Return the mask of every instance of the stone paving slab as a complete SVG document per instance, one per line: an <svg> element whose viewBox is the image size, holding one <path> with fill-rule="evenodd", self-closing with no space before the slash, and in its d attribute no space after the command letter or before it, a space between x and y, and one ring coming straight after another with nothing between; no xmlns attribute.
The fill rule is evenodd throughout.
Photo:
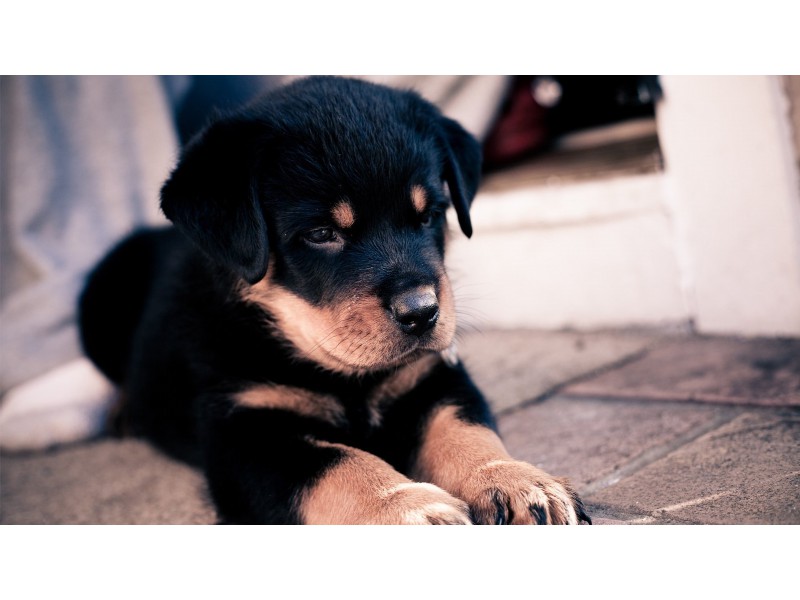
<svg viewBox="0 0 800 600"><path fill-rule="evenodd" d="M714 377L725 378L727 369L740 375L730 376L715 387L729 398L783 403L792 385L795 360L786 353L795 345L781 340L757 340L742 344L735 340L677 338L658 335L554 333L519 331L469 335L462 345L462 356L499 412L499 428L512 455L572 479L597 524L672 523L800 523L800 408L750 407L734 403L665 402L652 390L679 389L681 399L703 399L696 391L709 392ZM214 523L215 515L205 498L201 474L160 454L145 443L129 440L101 440L44 453L0 456L0 523ZM563 384L584 377L584 383L608 381L602 399L583 396ZM625 399L628 384L644 390L642 399ZM624 378L607 379L636 365Z"/></svg>
<svg viewBox="0 0 800 600"><path fill-rule="evenodd" d="M196 471L165 457L144 443L133 440L104 440L49 452L26 455L3 455L0 460L0 523L214 523L214 514L204 500L202 478ZM737 410L726 407L671 404L666 406L625 401L605 401L553 398L524 407L499 419L500 430L512 455L539 465L553 473L570 477L582 492L589 486L600 483L641 456L666 451L675 441L715 426L719 421L733 419ZM613 523L620 520L614 511L600 516L601 522Z"/></svg>
<svg viewBox="0 0 800 600"><path fill-rule="evenodd" d="M616 484L588 496L589 503L601 506L604 516L629 513L645 515L634 522L647 523L675 522L735 524L800 524L800 409L766 409L743 413L730 422L677 449L662 459L654 462Z"/></svg>
<svg viewBox="0 0 800 600"><path fill-rule="evenodd" d="M465 334L459 341L459 355L495 410L502 412L549 393L559 386L583 376L636 357L663 338L663 334L644 332L553 332L530 330L491 330Z"/></svg>
<svg viewBox="0 0 800 600"><path fill-rule="evenodd" d="M500 429L513 456L531 461L555 474L569 476L580 490L597 524L649 523L800 523L800 411L783 409L747 413L735 407L705 406L645 402L580 400L558 397L527 406L500 419ZM106 440L41 454L3 456L0 463L0 523L214 523L215 515L204 499L202 479L196 471L162 456L143 442ZM624 469L645 460L627 475Z"/></svg>
<svg viewBox="0 0 800 600"><path fill-rule="evenodd" d="M510 453L516 458L534 463L552 474L568 477L582 494L610 485L626 475L629 466L655 460L687 442L732 420L741 410L734 407L691 405L679 403L657 403L620 400L575 399L557 396L517 410L500 418L498 422L500 433Z"/></svg>
<svg viewBox="0 0 800 600"><path fill-rule="evenodd" d="M0 456L0 524L196 524L216 522L216 514L205 499L203 477L194 469L165 457L144 442L132 440L103 440L41 453Z"/></svg>
<svg viewBox="0 0 800 600"><path fill-rule="evenodd" d="M571 396L629 398L659 400L683 400L768 406L800 406L800 339L745 339L726 337L680 337L666 340L647 350L640 358L621 367L566 387L562 392Z"/></svg>

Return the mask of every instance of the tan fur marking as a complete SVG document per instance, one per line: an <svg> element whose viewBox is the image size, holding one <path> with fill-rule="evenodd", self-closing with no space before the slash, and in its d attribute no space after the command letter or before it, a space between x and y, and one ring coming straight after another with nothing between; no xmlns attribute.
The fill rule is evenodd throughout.
<svg viewBox="0 0 800 600"><path fill-rule="evenodd" d="M400 367L373 390L367 399L367 405L370 416L370 421L373 426L378 426L381 421L382 413L393 401L414 389L420 381L432 371L434 367L441 363L441 357L437 354L429 354L409 364Z"/></svg>
<svg viewBox="0 0 800 600"><path fill-rule="evenodd" d="M554 478L532 465L511 459L497 435L488 428L463 422L456 416L456 407L446 406L439 409L432 417L427 426L416 467L412 475L416 479L431 482L469 503L477 522L493 523L497 512L497 501L501 501L509 509L506 517L516 524L532 524L536 522L536 511L540 510L547 523L568 523L577 524L578 520L572 500L573 493L564 480Z"/></svg>
<svg viewBox="0 0 800 600"><path fill-rule="evenodd" d="M321 308L312 305L283 287L269 282L265 279L251 287L245 294L246 299L262 305L276 320L278 334L290 342L300 357L313 361L330 370L353 374L382 366L395 355L401 354L392 337L392 325L384 315L385 311L376 297L353 294L348 300L336 306Z"/></svg>
<svg viewBox="0 0 800 600"><path fill-rule="evenodd" d="M324 394L317 394L298 388L279 385L257 385L237 394L234 399L237 404L252 408L285 409L306 416L320 419L333 424L341 423L344 419L345 414L343 405L333 396Z"/></svg>
<svg viewBox="0 0 800 600"><path fill-rule="evenodd" d="M339 444L315 441L316 446L336 448L343 452L345 457L324 475L301 499L299 507L303 522L310 524L421 524L440 523L469 524L467 505L432 484L412 482L381 459L364 451Z"/></svg>
<svg viewBox="0 0 800 600"><path fill-rule="evenodd" d="M354 374L395 366L413 358L416 353L429 350L439 352L449 346L455 333L456 319L452 293L447 275L441 274L439 296L440 316L430 342L425 348L416 347L416 342L401 334L376 295L361 293L356 288L347 299L329 307L316 307L272 281L272 262L265 278L253 285L243 285L239 293L244 300L258 304L274 317L277 333L291 344L298 356L313 361L327 369L348 374Z"/></svg>
<svg viewBox="0 0 800 600"><path fill-rule="evenodd" d="M352 206L348 200L342 200L337 204L336 204L332 210L332 216L336 224L341 228L346 229L352 227L355 222L355 214Z"/></svg>
<svg viewBox="0 0 800 600"><path fill-rule="evenodd" d="M462 497L462 486L476 470L490 462L500 460L511 460L498 436L488 428L463 422L456 415L457 409L453 406L443 406L433 415L427 426L423 442L418 455L418 463L412 477L418 480L429 481Z"/></svg>
<svg viewBox="0 0 800 600"><path fill-rule="evenodd" d="M411 189L411 200L415 210L418 214L422 214L425 210L427 205L427 200L426 196L425 191L421 186L413 186Z"/></svg>

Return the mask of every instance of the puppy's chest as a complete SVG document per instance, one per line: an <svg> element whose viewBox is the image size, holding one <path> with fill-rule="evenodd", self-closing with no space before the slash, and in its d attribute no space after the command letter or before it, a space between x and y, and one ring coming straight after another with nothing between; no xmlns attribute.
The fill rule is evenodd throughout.
<svg viewBox="0 0 800 600"><path fill-rule="evenodd" d="M412 395L422 380L426 378L441 360L438 355L430 355L402 367L378 380L326 387L316 386L312 389L296 383L265 383L253 384L237 394L234 401L238 404L250 408L287 411L313 420L342 435L359 439L367 439L384 426L386 415L405 397Z"/></svg>

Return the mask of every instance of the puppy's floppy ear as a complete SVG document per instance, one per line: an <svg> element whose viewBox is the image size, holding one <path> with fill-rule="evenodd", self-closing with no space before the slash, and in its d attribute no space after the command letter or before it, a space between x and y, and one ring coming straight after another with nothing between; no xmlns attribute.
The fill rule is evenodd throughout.
<svg viewBox="0 0 800 600"><path fill-rule="evenodd" d="M231 269L250 283L254 283L263 278L267 270L268 252L267 228L259 201L257 173L260 153L257 142L261 133L262 124L240 119L226 119L215 122L190 142L183 152L179 163L161 190L161 207L165 215L209 257Z"/></svg>
<svg viewBox="0 0 800 600"><path fill-rule="evenodd" d="M482 154L480 146L476 139L454 120L442 116L446 156L444 176L449 188L452 200L462 232L469 238L472 234L472 227L469 212L470 205L476 193L480 179Z"/></svg>

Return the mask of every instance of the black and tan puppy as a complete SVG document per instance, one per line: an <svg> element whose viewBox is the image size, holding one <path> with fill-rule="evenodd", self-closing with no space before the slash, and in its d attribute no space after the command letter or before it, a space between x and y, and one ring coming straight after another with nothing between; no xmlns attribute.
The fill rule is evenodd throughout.
<svg viewBox="0 0 800 600"><path fill-rule="evenodd" d="M463 233L471 235L469 206L478 186L480 147L466 131L417 95L350 79L308 78L269 94L257 103L212 124L189 144L162 191L162 208L175 229L141 232L120 245L94 272L81 301L82 336L87 353L124 391L123 422L136 434L147 436L170 452L197 460L203 467L222 521L253 523L576 523L589 521L577 496L566 483L507 455L485 401L449 349L457 327L453 295L443 264L446 207L453 203Z"/></svg>

